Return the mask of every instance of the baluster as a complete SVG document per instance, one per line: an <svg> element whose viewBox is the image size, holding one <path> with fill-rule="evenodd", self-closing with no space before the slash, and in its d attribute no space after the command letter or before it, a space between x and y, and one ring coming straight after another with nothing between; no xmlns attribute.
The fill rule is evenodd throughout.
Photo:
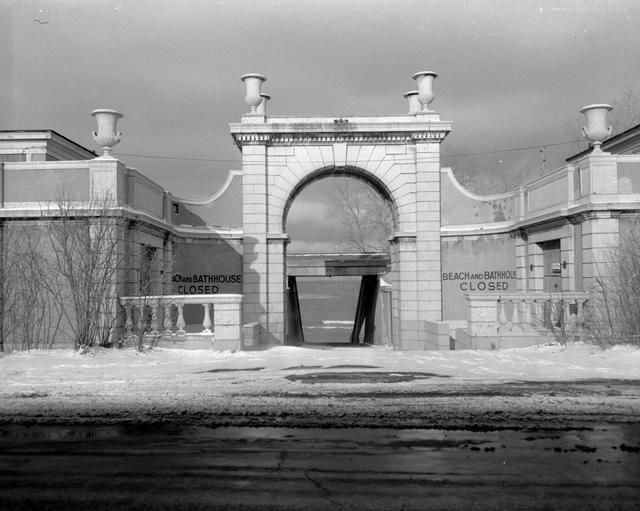
<svg viewBox="0 0 640 511"><path fill-rule="evenodd" d="M587 300L581 299L576 299L576 310L577 308L576 317L577 332L581 335L584 324L584 305Z"/></svg>
<svg viewBox="0 0 640 511"><path fill-rule="evenodd" d="M561 326L561 324L564 320L563 316L564 310L564 300L561 299L553 302L553 309L554 313L553 320L553 325Z"/></svg>
<svg viewBox="0 0 640 511"><path fill-rule="evenodd" d="M531 325L536 326L538 326L540 323L539 304L538 300L534 299L532 301L532 312Z"/></svg>
<svg viewBox="0 0 640 511"><path fill-rule="evenodd" d="M176 334L182 336L186 333L184 329L186 325L183 314L183 303L178 303L177 306L178 310L177 325L177 330Z"/></svg>
<svg viewBox="0 0 640 511"><path fill-rule="evenodd" d="M131 305L132 304L128 303L124 306L125 310L125 340L131 339L134 335L133 331L134 329L134 325L132 317Z"/></svg>
<svg viewBox="0 0 640 511"><path fill-rule="evenodd" d="M525 299L524 301L525 311L525 318L524 320L526 325L532 325L533 323L531 308L532 303L531 302L531 301Z"/></svg>
<svg viewBox="0 0 640 511"><path fill-rule="evenodd" d="M515 325L519 325L520 323L520 315L519 308L520 300L515 299L511 302L513 303L512 318L512 324Z"/></svg>
<svg viewBox="0 0 640 511"><path fill-rule="evenodd" d="M151 320L150 330L149 334L155 337L159 335L159 322L158 311L159 305L157 300L153 300L151 304L152 313Z"/></svg>
<svg viewBox="0 0 640 511"><path fill-rule="evenodd" d="M164 331L164 335L172 336L173 332L172 333L173 324L171 314L171 304L167 302L164 306L164 319L163 323Z"/></svg>
<svg viewBox="0 0 640 511"><path fill-rule="evenodd" d="M137 329L138 335L135 336L138 341L143 339L145 326L145 322L144 318L145 312L145 305L138 303L138 314Z"/></svg>
<svg viewBox="0 0 640 511"><path fill-rule="evenodd" d="M541 315L541 321L540 323L547 331L552 323L552 299L544 299L541 303L541 307L540 311Z"/></svg>
<svg viewBox="0 0 640 511"><path fill-rule="evenodd" d="M208 303L204 303L206 304L202 304L204 309L203 330L202 334L203 333L212 333L211 329L212 323L210 315L210 304Z"/></svg>
<svg viewBox="0 0 640 511"><path fill-rule="evenodd" d="M498 306L500 307L499 318L498 316L498 321L501 326L506 325L508 321L507 319L506 310L506 303L503 299L499 299L498 302Z"/></svg>

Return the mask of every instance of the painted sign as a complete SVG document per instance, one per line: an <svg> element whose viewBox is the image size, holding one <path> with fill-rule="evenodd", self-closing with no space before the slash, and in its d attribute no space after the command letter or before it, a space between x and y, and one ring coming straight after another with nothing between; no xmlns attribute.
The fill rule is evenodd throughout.
<svg viewBox="0 0 640 511"><path fill-rule="evenodd" d="M517 281L518 275L515 265L515 240L505 235L494 235L473 239L458 238L452 239L443 239L442 244L442 273L443 319L458 320L466 319L466 306L465 293L479 292L496 294L517 292Z"/></svg>
<svg viewBox="0 0 640 511"><path fill-rule="evenodd" d="M174 273L172 279L174 286L174 290L176 294L216 294L220 292L221 286L228 284L242 284L242 274L202 274L184 275L180 273Z"/></svg>
<svg viewBox="0 0 640 511"><path fill-rule="evenodd" d="M205 242L187 242L177 243L174 248L174 259L172 280L173 294L216 294L223 293L242 294L242 258L240 242L221 240L209 240Z"/></svg>
<svg viewBox="0 0 640 511"><path fill-rule="evenodd" d="M443 282L448 281L459 281L459 289L463 292L472 292L476 291L481 292L509 291L510 285L510 281L517 279L517 273L515 269L513 270L488 270L476 272L465 271L463 272L450 272L441 274Z"/></svg>

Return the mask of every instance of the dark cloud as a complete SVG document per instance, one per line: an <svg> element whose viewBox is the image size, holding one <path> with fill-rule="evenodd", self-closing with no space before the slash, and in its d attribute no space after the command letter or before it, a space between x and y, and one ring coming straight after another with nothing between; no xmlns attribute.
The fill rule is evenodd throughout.
<svg viewBox="0 0 640 511"><path fill-rule="evenodd" d="M569 139L565 126L583 104L616 100L627 87L637 85L640 69L634 64L640 51L638 29L640 5L633 1L550 1L530 2L494 1L378 0L325 1L277 0L161 1L61 0L2 2L0 60L3 71L0 77L0 129L51 128L92 147L90 110L101 106L123 111L121 153L201 157L220 161L200 162L121 157L180 195L206 196L224 181L227 169L239 167L239 154L228 133L228 122L235 122L246 109L240 76L248 71L268 74L266 89L273 97L270 110L273 114L381 115L404 113L407 109L401 94L413 88L412 73L427 68L440 72L433 106L455 125L448 144L459 153L550 143ZM538 165L539 154L524 154L482 159L483 172L490 171L503 158L503 165ZM558 164L574 149L568 146L551 158ZM49 21L46 25L32 22L35 17Z"/></svg>

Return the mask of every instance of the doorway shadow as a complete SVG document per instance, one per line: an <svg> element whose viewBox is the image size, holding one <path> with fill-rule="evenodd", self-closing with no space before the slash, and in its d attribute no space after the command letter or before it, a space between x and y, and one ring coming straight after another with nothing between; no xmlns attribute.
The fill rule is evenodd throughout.
<svg viewBox="0 0 640 511"><path fill-rule="evenodd" d="M315 343L311 342L300 343L299 347L307 348L312 349L327 350L337 348L353 348L357 349L366 348L372 348L374 344L362 343L354 344L350 342L319 342Z"/></svg>

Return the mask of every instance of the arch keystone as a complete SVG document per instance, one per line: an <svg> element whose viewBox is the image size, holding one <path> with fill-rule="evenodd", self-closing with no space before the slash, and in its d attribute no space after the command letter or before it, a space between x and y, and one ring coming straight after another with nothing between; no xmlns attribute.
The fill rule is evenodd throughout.
<svg viewBox="0 0 640 511"><path fill-rule="evenodd" d="M333 153L334 165L337 167L342 167L346 166L347 150L347 143L333 143Z"/></svg>

